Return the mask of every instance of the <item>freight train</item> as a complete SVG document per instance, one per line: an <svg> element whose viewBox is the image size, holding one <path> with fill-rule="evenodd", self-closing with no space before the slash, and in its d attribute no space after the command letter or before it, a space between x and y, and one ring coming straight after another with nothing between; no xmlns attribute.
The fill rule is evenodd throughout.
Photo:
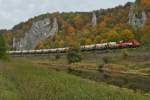
<svg viewBox="0 0 150 100"><path fill-rule="evenodd" d="M81 51L86 51L99 50L114 49L128 48L132 48L139 47L140 45L140 44L137 40L133 40L131 41L127 41L111 42L98 44L86 45L80 47ZM56 53L63 53L67 52L70 48L68 47L64 47L66 48L60 48L46 49L32 50L28 50L12 51L8 51L7 53L11 55L19 55L24 54L22 55L27 54L41 54Z"/></svg>

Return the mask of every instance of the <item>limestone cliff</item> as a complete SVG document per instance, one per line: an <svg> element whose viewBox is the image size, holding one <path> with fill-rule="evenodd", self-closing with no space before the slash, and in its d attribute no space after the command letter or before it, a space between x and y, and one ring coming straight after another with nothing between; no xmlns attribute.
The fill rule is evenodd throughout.
<svg viewBox="0 0 150 100"><path fill-rule="evenodd" d="M128 20L129 18L128 22L129 24L136 28L143 27L143 26L145 23L147 19L147 17L146 13L144 9L140 9L139 10L138 5L134 4L132 4L130 8L129 13Z"/></svg>
<svg viewBox="0 0 150 100"><path fill-rule="evenodd" d="M33 23L31 29L26 32L24 38L20 39L20 41L16 43L14 41L15 45L15 48L18 50L27 50L34 49L38 42L46 39L51 36L52 36L56 35L54 34L58 32L58 27L57 18L53 18L53 20L51 23L50 19L46 19L38 21Z"/></svg>
<svg viewBox="0 0 150 100"><path fill-rule="evenodd" d="M97 17L95 13L93 12L92 21L92 25L94 28L97 24Z"/></svg>

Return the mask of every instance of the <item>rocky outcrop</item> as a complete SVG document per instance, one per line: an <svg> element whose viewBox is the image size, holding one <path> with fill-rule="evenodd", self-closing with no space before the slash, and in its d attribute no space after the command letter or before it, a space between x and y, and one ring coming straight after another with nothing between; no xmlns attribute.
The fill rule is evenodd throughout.
<svg viewBox="0 0 150 100"><path fill-rule="evenodd" d="M131 7L129 11L129 17L128 15L129 18L128 23L134 27L136 28L143 27L143 26L145 23L147 19L147 17L146 13L144 9L140 9L140 10L136 8L138 8L136 4L132 4L134 5L131 5Z"/></svg>
<svg viewBox="0 0 150 100"><path fill-rule="evenodd" d="M53 19L52 23L50 19L46 19L38 21L33 23L32 26L29 31L25 33L25 37L20 40L20 41L16 43L14 41L15 45L15 48L18 50L29 50L34 49L38 42L46 39L51 36L54 36L58 31L58 27L57 18L53 18Z"/></svg>
<svg viewBox="0 0 150 100"><path fill-rule="evenodd" d="M13 42L12 44L13 50L16 46L16 38L14 36L12 42Z"/></svg>
<svg viewBox="0 0 150 100"><path fill-rule="evenodd" d="M92 25L94 28L97 24L97 18L95 13L93 12L92 21Z"/></svg>

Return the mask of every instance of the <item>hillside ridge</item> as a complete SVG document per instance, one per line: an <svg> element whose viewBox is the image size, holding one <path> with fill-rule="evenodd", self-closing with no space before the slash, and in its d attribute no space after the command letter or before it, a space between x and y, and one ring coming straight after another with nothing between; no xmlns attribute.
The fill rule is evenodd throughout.
<svg viewBox="0 0 150 100"><path fill-rule="evenodd" d="M31 49L35 49L60 47L64 47L72 45L81 45L90 44L113 41L127 40L136 39L145 44L149 43L149 39L145 39L149 34L148 30L149 24L149 10L148 10L150 6L146 5L144 0L144 4L142 0L138 0L134 3L129 2L125 5L123 6L118 6L114 8L105 9L97 10L90 12L76 12L64 13L66 12L61 13L57 12L53 13L49 13L34 17L25 22L19 23L21 24L16 25L10 30L2 30L0 31L1 33L5 33L4 36L11 49L18 50L27 49L27 50Z"/></svg>

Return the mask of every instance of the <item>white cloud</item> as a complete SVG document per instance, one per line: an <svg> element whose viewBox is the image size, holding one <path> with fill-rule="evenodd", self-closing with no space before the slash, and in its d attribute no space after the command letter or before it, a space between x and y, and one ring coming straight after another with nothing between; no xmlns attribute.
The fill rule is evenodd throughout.
<svg viewBox="0 0 150 100"><path fill-rule="evenodd" d="M128 1L136 1L134 0L99 0L0 0L0 28L10 28L14 25L22 21L27 20L27 19L36 15L37 15L48 12L61 11L87 11L96 10L96 9L112 7L117 5L126 3Z"/></svg>

